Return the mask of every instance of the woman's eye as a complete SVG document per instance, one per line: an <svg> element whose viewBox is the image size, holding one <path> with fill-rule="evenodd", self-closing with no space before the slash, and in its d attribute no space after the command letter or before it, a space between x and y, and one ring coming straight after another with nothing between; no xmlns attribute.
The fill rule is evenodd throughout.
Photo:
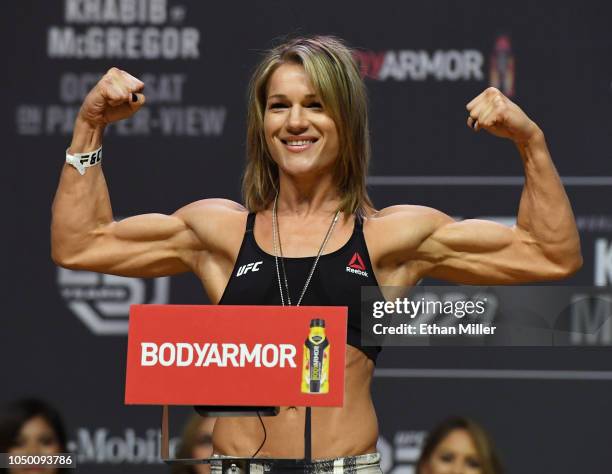
<svg viewBox="0 0 612 474"><path fill-rule="evenodd" d="M280 103L272 103L274 104L270 104L269 107L271 109L285 108L288 107L284 104Z"/></svg>
<svg viewBox="0 0 612 474"><path fill-rule="evenodd" d="M308 107L313 108L323 108L322 104L318 102L313 102L308 105Z"/></svg>

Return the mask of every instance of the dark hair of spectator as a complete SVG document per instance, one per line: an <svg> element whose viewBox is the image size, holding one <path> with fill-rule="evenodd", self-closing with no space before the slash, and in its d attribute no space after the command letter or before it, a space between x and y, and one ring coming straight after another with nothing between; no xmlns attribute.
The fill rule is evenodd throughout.
<svg viewBox="0 0 612 474"><path fill-rule="evenodd" d="M67 439L65 429L59 413L52 407L44 401L36 399L21 399L5 404L0 407L0 452L8 452L10 448L15 445L21 429L25 423L34 418L39 417L43 418L54 431L61 448L61 452L67 452Z"/></svg>

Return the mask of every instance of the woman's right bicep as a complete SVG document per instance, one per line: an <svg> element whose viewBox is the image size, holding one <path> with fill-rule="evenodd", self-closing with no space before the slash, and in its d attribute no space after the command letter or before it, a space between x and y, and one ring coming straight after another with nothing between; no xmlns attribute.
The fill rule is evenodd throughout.
<svg viewBox="0 0 612 474"><path fill-rule="evenodd" d="M140 215L102 225L89 233L79 251L66 261L57 262L62 266L77 270L85 270L134 277L154 277L175 274L191 270L198 254L203 249L199 239L177 211L174 215L154 214Z"/></svg>

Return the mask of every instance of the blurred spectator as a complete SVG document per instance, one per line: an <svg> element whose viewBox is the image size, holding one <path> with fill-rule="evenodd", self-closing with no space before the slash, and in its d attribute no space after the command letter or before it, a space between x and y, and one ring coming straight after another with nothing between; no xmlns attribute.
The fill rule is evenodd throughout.
<svg viewBox="0 0 612 474"><path fill-rule="evenodd" d="M417 467L417 474L502 474L503 470L492 440L484 429L477 423L469 419L461 417L452 417L442 422L429 433L425 441Z"/></svg>
<svg viewBox="0 0 612 474"><path fill-rule="evenodd" d="M184 429L180 443L177 452L176 457L180 459L190 458L199 459L211 457L213 453L212 436L214 426L216 418L210 417L204 417L198 414L194 414L188 421ZM171 472L173 474L210 474L210 466L207 464L195 464L193 465L173 465Z"/></svg>
<svg viewBox="0 0 612 474"><path fill-rule="evenodd" d="M59 413L44 401L35 399L22 399L3 405L0 409L0 452L7 453L11 455L49 455L67 452L66 443L66 433ZM28 474L34 472L42 474L50 474L59 473L61 469L53 468L44 468L29 469L21 468L0 469L0 472L5 472L11 474Z"/></svg>

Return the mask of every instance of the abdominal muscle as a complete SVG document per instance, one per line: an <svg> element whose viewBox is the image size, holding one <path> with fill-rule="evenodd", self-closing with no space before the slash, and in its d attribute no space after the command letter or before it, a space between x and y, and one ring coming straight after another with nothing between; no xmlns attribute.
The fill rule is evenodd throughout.
<svg viewBox="0 0 612 474"><path fill-rule="evenodd" d="M377 420L370 393L370 387L374 365L362 351L347 345L345 375L344 407L312 407L312 459L324 459L358 455L375 452L378 435ZM266 440L256 457L304 459L304 441L305 407L281 407L280 412L277 416L262 418L266 431ZM252 457L265 439L261 423L257 417L222 417L217 419L213 435L214 453L239 457Z"/></svg>

